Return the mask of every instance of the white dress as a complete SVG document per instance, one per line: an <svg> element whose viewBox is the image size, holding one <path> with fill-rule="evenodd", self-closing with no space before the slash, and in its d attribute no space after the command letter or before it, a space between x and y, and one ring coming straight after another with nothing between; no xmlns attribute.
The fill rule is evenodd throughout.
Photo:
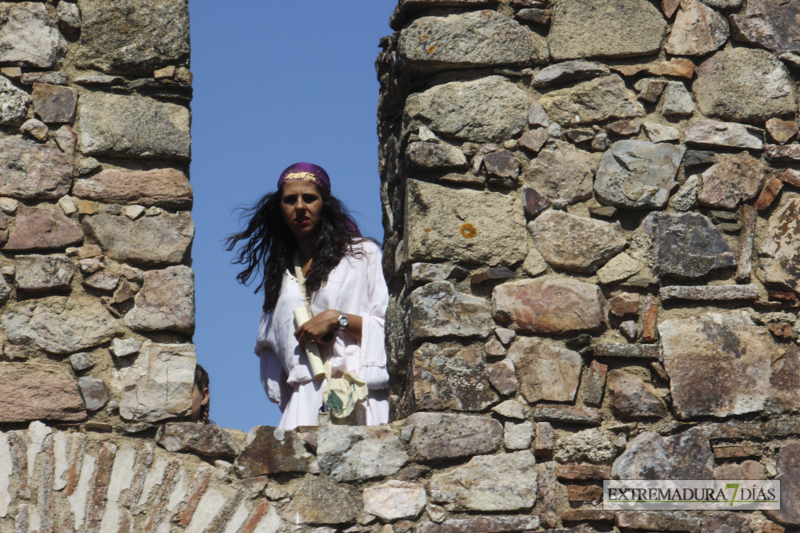
<svg viewBox="0 0 800 533"><path fill-rule="evenodd" d="M334 341L326 346L332 373L354 371L367 383L370 390L367 399L356 407L356 420L359 425L375 425L388 422L389 406L386 390L389 380L384 340L384 328L385 314L388 303L388 290L383 276L380 248L370 240L354 246L363 250L361 257L346 256L329 275L327 281L312 297L311 307L315 315L329 309L362 316L362 338L360 342L345 332L336 331ZM275 308L270 314L262 311L255 352L260 358L262 384L270 400L278 404L283 414L279 426L283 429L316 425L325 380L312 381L307 358L294 336L296 329L293 310L305 304L295 277L287 271L284 275L281 293Z"/></svg>

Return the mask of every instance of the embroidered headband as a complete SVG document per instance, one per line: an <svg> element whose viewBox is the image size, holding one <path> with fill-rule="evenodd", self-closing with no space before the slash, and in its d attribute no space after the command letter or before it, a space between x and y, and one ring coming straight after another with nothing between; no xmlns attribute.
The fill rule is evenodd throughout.
<svg viewBox="0 0 800 533"><path fill-rule="evenodd" d="M306 181L311 182L330 193L331 189L330 179L327 173L322 167L309 163L300 162L289 166L281 175L278 182L278 189L285 183L292 181Z"/></svg>

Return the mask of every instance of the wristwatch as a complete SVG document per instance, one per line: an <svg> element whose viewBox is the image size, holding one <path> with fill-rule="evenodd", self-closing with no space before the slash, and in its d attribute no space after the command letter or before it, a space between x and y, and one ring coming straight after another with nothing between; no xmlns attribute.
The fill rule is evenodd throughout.
<svg viewBox="0 0 800 533"><path fill-rule="evenodd" d="M342 331L346 329L347 328L349 323L346 314L340 312L340 315L338 319L338 325L337 329L338 331Z"/></svg>

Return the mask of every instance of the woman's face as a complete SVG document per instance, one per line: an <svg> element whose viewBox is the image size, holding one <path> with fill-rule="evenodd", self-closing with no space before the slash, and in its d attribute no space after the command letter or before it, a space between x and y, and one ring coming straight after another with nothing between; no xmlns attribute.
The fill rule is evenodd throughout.
<svg viewBox="0 0 800 533"><path fill-rule="evenodd" d="M317 187L313 183L304 181L292 181L284 184L282 190L281 205L284 221L297 238L314 236L319 229L323 202Z"/></svg>

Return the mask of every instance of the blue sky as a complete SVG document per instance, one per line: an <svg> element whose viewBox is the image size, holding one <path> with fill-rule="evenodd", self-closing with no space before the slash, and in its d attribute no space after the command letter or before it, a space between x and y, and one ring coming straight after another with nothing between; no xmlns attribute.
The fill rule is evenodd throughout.
<svg viewBox="0 0 800 533"><path fill-rule="evenodd" d="M192 252L196 286L196 331L194 336L199 362L209 371L211 384L211 418L223 427L247 430L256 425L277 425L281 413L268 399L260 384L258 360L253 351L262 297L235 282L237 268L229 263L233 255L224 250L223 239L240 227L234 208L250 205L262 195L273 190L280 172L291 163L306 161L322 165L331 176L333 193L347 204L364 234L382 240L376 111L379 87L374 67L380 37L391 34L388 22L397 0L306 0L299 2L278 2L231 0L223 3L192 0L190 4L193 84L194 89L191 181L194 191L193 218L197 229Z"/></svg>

